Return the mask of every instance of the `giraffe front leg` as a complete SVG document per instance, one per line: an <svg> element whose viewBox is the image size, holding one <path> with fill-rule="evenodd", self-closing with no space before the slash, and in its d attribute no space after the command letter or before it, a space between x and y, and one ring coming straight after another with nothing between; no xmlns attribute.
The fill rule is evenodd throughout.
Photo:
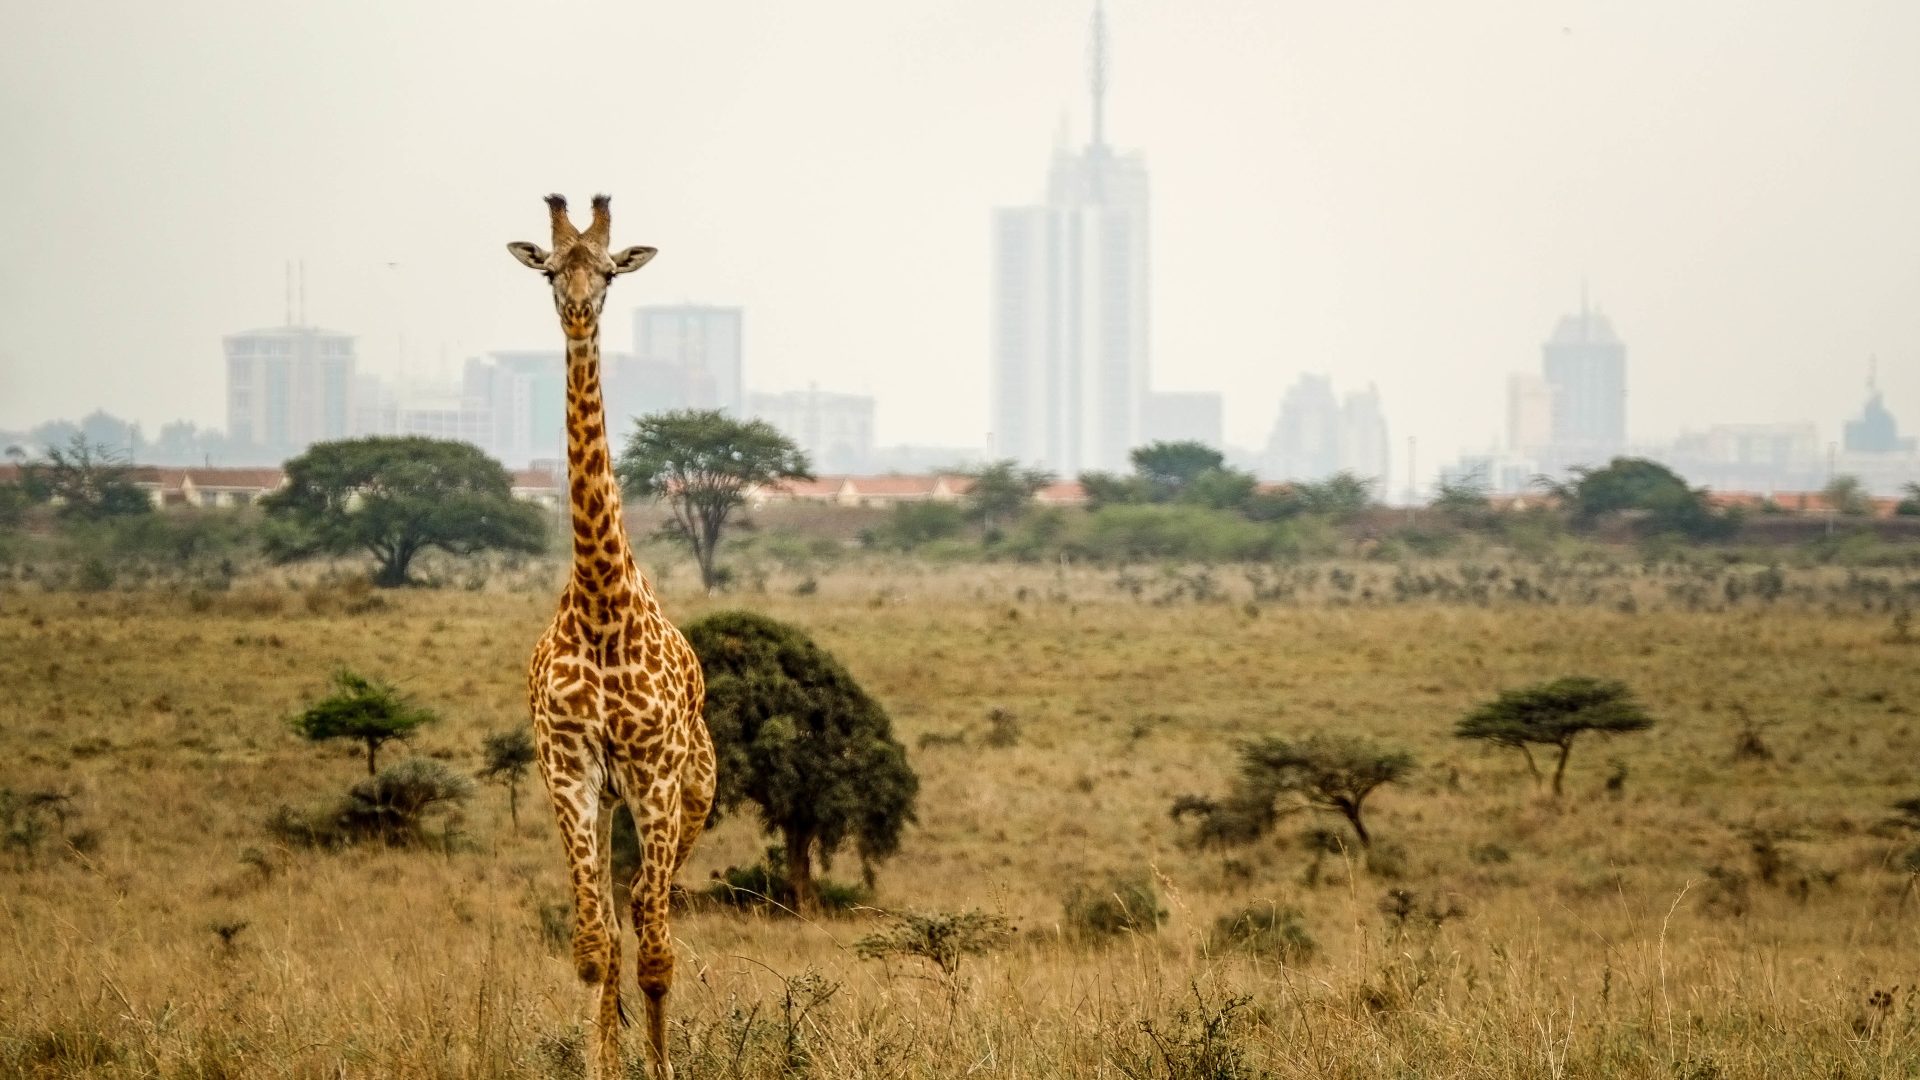
<svg viewBox="0 0 1920 1080"><path fill-rule="evenodd" d="M589 987L587 1057L588 1080L599 1080L618 1075L619 1061L617 916L614 911L606 844L612 814L603 812L604 769L600 764L570 753L564 746L544 745L539 759L567 859L574 906L572 952L577 975Z"/></svg>

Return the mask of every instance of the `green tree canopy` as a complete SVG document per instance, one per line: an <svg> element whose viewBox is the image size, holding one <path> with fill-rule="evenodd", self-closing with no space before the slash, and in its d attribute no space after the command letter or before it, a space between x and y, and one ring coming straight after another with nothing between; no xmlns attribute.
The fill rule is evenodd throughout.
<svg viewBox="0 0 1920 1080"><path fill-rule="evenodd" d="M1179 441L1158 441L1133 449L1129 456L1135 472L1150 488L1156 501L1178 501L1184 490L1202 475L1223 468L1225 458L1219 451L1198 441L1183 440Z"/></svg>
<svg viewBox="0 0 1920 1080"><path fill-rule="evenodd" d="M1730 535L1738 520L1728 515L1715 513L1709 504L1706 489L1689 488L1684 479L1664 465L1644 458L1616 457L1605 468L1574 467L1570 482L1546 486L1568 506L1574 525L1589 528L1610 515L1638 511L1641 527L1647 531L1676 533L1697 539L1716 539Z"/></svg>
<svg viewBox="0 0 1920 1080"><path fill-rule="evenodd" d="M387 588L406 585L411 561L429 547L462 556L485 550L536 552L545 548L546 519L537 506L512 498L510 474L471 444L420 437L378 437L320 443L287 463L287 487L262 499L263 509L284 527L270 536L269 551L282 559L366 551L377 560L374 583Z"/></svg>
<svg viewBox="0 0 1920 1080"><path fill-rule="evenodd" d="M1240 746L1240 772L1231 792L1223 801L1187 795L1173 805L1174 817L1194 816L1200 819L1198 839L1203 843L1245 843L1271 830L1283 810L1279 801L1290 795L1306 807L1339 814L1348 821L1362 847L1371 846L1371 835L1364 822L1364 803L1377 788L1403 778L1415 765L1410 752L1383 748L1367 738L1342 735L1315 735L1300 740L1269 736Z"/></svg>
<svg viewBox="0 0 1920 1080"><path fill-rule="evenodd" d="M968 473L973 482L965 498L968 515L988 533L1020 517L1029 507L1034 494L1054 481L1055 475L1043 470L1022 468L1011 459L998 461Z"/></svg>
<svg viewBox="0 0 1920 1080"><path fill-rule="evenodd" d="M710 591L718 587L717 550L730 519L744 504L747 492L756 487L813 478L806 456L792 441L764 420L734 420L718 410L685 410L639 417L615 468L623 489L634 496L662 500L671 514L664 531L688 544L699 566L704 586Z"/></svg>
<svg viewBox="0 0 1920 1080"><path fill-rule="evenodd" d="M1460 720L1455 727L1455 735L1521 750L1536 780L1540 774L1530 751L1531 744L1557 747L1558 759L1552 780L1552 791L1557 798L1562 792L1564 774L1573 742L1583 733L1613 734L1643 731L1653 726L1653 721L1622 682L1581 676L1570 676L1526 687L1504 691Z"/></svg>
<svg viewBox="0 0 1920 1080"><path fill-rule="evenodd" d="M816 896L812 867L816 853L823 865L850 842L868 867L896 852L903 828L913 820L919 782L883 708L860 687L842 665L797 628L751 612L731 611L712 614L686 627L686 634L701 660L707 684L706 715L720 761L716 809L753 802L766 829L783 837L788 880L803 910L813 910Z"/></svg>
<svg viewBox="0 0 1920 1080"><path fill-rule="evenodd" d="M1871 496L1859 477L1849 474L1842 474L1834 477L1823 487L1822 493L1827 506L1839 514L1850 516L1865 516L1872 510Z"/></svg>
<svg viewBox="0 0 1920 1080"><path fill-rule="evenodd" d="M26 502L57 502L59 516L68 520L97 521L112 517L144 514L152 511L151 499L132 482L132 467L125 453L89 440L84 434L74 433L64 446L50 446L42 460L26 463L21 470L20 491Z"/></svg>
<svg viewBox="0 0 1920 1080"><path fill-rule="evenodd" d="M478 775L484 780L501 784L507 788L509 798L510 820L517 829L517 788L536 759L536 747L531 735L525 728L517 727L485 736L483 744L484 764Z"/></svg>
<svg viewBox="0 0 1920 1080"><path fill-rule="evenodd" d="M334 692L313 703L291 721L294 732L311 741L342 739L360 740L365 746L368 776L376 775L376 751L388 741L409 739L418 727L438 718L432 712L411 702L390 684L370 679L342 668L333 675Z"/></svg>
<svg viewBox="0 0 1920 1080"><path fill-rule="evenodd" d="M1896 506L1895 513L1902 516L1920 516L1920 482L1910 482L1902 486L1902 493L1903 497Z"/></svg>

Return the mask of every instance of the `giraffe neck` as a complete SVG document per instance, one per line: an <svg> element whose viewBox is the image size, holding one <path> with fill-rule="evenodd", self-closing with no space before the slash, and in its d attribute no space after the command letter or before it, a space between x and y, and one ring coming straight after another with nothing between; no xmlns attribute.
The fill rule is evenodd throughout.
<svg viewBox="0 0 1920 1080"><path fill-rule="evenodd" d="M600 354L597 325L587 338L567 340L567 459L572 540L572 581L574 589L589 596L637 591L650 599L650 592L635 568L622 515L621 497L610 457L600 376Z"/></svg>

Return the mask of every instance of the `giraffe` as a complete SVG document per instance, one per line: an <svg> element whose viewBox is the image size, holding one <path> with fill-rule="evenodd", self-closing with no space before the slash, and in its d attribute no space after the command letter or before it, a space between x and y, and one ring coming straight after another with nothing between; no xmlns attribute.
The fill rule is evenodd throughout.
<svg viewBox="0 0 1920 1080"><path fill-rule="evenodd" d="M549 278L566 343L568 485L572 534L572 570L552 622L535 648L529 667L529 694L537 757L566 851L574 904L572 951L577 974L588 987L588 1078L598 1080L621 1075L620 929L612 893L610 835L615 799L629 806L641 844L640 868L631 889L638 987L647 998L647 1024L655 1077L672 1077L665 1041L666 1006L675 964L668 924L669 885L704 827L713 798L717 764L703 715L704 685L700 663L686 640L665 616L649 581L636 567L623 523L619 490L611 467L600 383L599 318L611 278L645 266L657 249L639 246L609 253L610 199L596 195L589 229L576 231L562 196L550 195L551 252L524 241L507 245L516 259Z"/></svg>

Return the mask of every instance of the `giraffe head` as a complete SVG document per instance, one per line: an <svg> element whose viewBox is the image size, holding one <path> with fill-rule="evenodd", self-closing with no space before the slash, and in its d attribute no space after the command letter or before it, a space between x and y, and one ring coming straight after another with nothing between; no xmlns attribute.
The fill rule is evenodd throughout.
<svg viewBox="0 0 1920 1080"><path fill-rule="evenodd" d="M520 263L544 273L553 286L554 301L566 337L579 341L595 335L608 286L614 276L639 269L657 253L655 247L633 246L611 254L608 249L610 226L610 196L598 195L592 201L593 215L591 226L583 232L575 229L568 215L565 198L556 194L545 198L551 215L552 251L524 241L510 243L507 248Z"/></svg>

